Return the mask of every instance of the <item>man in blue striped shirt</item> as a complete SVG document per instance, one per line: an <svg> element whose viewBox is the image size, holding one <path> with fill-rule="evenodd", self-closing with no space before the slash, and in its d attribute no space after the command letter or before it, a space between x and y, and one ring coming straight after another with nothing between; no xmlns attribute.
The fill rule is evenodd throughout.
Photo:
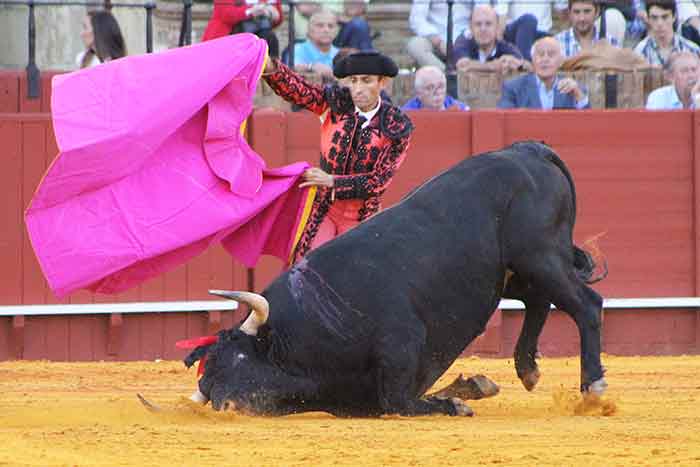
<svg viewBox="0 0 700 467"><path fill-rule="evenodd" d="M609 34L601 38L599 29L596 25L596 19L599 14L599 9L596 0L569 0L569 9L568 7L569 19L572 27L562 31L555 36L561 45L563 55L568 58L577 55L583 51L590 49L595 43L601 40L607 40L611 45L620 46L617 39Z"/></svg>
<svg viewBox="0 0 700 467"><path fill-rule="evenodd" d="M700 56L700 48L694 43L684 38L674 31L674 24L677 19L677 9L675 0L650 0L645 3L649 27L649 35L638 44L634 50L646 58L651 65L664 66L670 55L675 52L688 51Z"/></svg>

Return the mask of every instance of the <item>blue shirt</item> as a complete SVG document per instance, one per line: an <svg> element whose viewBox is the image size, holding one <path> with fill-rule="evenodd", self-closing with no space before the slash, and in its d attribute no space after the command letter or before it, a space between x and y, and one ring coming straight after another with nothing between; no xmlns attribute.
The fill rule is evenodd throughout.
<svg viewBox="0 0 700 467"><path fill-rule="evenodd" d="M305 65L312 64L322 64L333 68L333 59L338 52L338 48L331 45L329 51L325 53L320 51L311 41L307 40L295 45L294 54L295 64L301 64Z"/></svg>
<svg viewBox="0 0 700 467"><path fill-rule="evenodd" d="M683 104L678 96L674 85L669 85L657 89L650 93L647 99L646 109L651 110L667 110L684 109Z"/></svg>
<svg viewBox="0 0 700 467"><path fill-rule="evenodd" d="M469 110L469 106L455 99L451 95L446 95L444 102L445 109L448 109L456 105L460 110L465 111ZM423 109L423 105L418 97L413 97L402 106L402 110L418 110Z"/></svg>

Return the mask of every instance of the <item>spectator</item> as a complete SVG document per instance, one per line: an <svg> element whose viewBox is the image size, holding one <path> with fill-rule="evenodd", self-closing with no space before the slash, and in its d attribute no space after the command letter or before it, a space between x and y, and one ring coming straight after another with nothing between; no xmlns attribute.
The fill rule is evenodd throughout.
<svg viewBox="0 0 700 467"><path fill-rule="evenodd" d="M629 27L628 21L631 22L635 20L636 14L634 3L635 0L594 0L594 4L598 9L598 16L595 23L596 28L600 31L600 36L613 39L617 42L616 46L622 47ZM569 2L569 10L570 12L571 2Z"/></svg>
<svg viewBox="0 0 700 467"><path fill-rule="evenodd" d="M646 2L646 11L649 25L648 36L636 45L634 50L643 56L652 65L662 67L673 52L688 51L700 56L700 47L674 31L674 26L677 16L675 0L651 0Z"/></svg>
<svg viewBox="0 0 700 467"><path fill-rule="evenodd" d="M367 4L365 0L345 0L343 12L338 16L339 20L340 29L334 41L334 45L339 48L351 48L363 51L373 50L373 46L369 25L365 17L367 9Z"/></svg>
<svg viewBox="0 0 700 467"><path fill-rule="evenodd" d="M430 65L435 66L442 70L445 69L447 42L447 20L448 6L444 0L413 0L409 18L409 25L415 36L410 39L407 44L407 52L417 63L419 67ZM454 38L463 30L465 35L469 35L469 20L474 2L470 0L463 0L454 2L453 11L453 28Z"/></svg>
<svg viewBox="0 0 700 467"><path fill-rule="evenodd" d="M80 35L86 49L78 54L76 58L76 62L80 68L90 67L105 62L123 57L127 55L125 42L118 23L111 13L104 11L92 11L87 14L83 20L83 27Z"/></svg>
<svg viewBox="0 0 700 467"><path fill-rule="evenodd" d="M494 9L489 5L478 5L473 8L470 23L471 37L461 33L455 42L453 59L456 64L457 69L463 72L470 70L496 71L506 73L529 67L528 62L524 61L521 53L515 46L497 38L498 30L498 18Z"/></svg>
<svg viewBox="0 0 700 467"><path fill-rule="evenodd" d="M205 30L202 40L207 41L235 33L253 33L267 42L270 56L279 57L279 43L273 29L280 25L283 18L280 0L247 0L243 2L214 2L213 12Z"/></svg>
<svg viewBox="0 0 700 467"><path fill-rule="evenodd" d="M333 79L333 59L338 52L338 48L333 45L333 40L336 35L338 27L336 16L332 12L325 10L320 10L311 16L306 40L300 43L295 44L294 55L295 53L295 70L303 72L314 72L318 74L323 78L329 79Z"/></svg>
<svg viewBox="0 0 700 467"><path fill-rule="evenodd" d="M447 94L446 89L446 77L443 71L436 67L428 65L421 68L416 72L415 77L414 88L416 96L409 100L402 108L402 110L418 110L422 109L429 110L469 110L468 106Z"/></svg>
<svg viewBox="0 0 700 467"><path fill-rule="evenodd" d="M601 38L599 26L595 24L599 13L598 0L569 0L568 5L568 11L571 28L562 31L555 36L562 46L562 52L565 57L571 57L577 55L583 51L588 51L597 42L601 40L607 40L611 45L618 46L622 45L618 38L608 35ZM624 17L618 12L622 18L624 24ZM624 41L624 27L622 33Z"/></svg>
<svg viewBox="0 0 700 467"><path fill-rule="evenodd" d="M574 79L558 76L558 70L563 60L561 46L555 38L547 37L537 40L532 48L533 65L534 73L530 73L505 82L503 85L501 98L498 104L498 108L525 108L550 110L551 109L580 109L588 107L589 100L585 92Z"/></svg>
<svg viewBox="0 0 700 467"><path fill-rule="evenodd" d="M646 108L650 110L667 110L695 108L695 100L693 96L700 96L700 60L697 55L690 52L685 51L674 53L670 56L666 63L665 69L672 84L657 89L650 93L647 100Z"/></svg>
<svg viewBox="0 0 700 467"><path fill-rule="evenodd" d="M525 0L495 0L495 9L499 16L499 24L500 36L508 42L515 44L522 53L525 59L531 61L531 47L537 39L547 36L552 26L552 2L556 10L561 12L565 10L567 0L543 0L539 1Z"/></svg>
<svg viewBox="0 0 700 467"><path fill-rule="evenodd" d="M678 18L677 24L674 24L674 30L680 32L682 36L700 45L700 12L694 2L687 0L674 0ZM631 10L635 13L636 17L627 19L631 22L628 25L628 33L631 38L638 38L646 36L648 21L648 17L643 0L632 0L632 5ZM625 2L625 0L601 0L601 1L614 3Z"/></svg>
<svg viewBox="0 0 700 467"><path fill-rule="evenodd" d="M296 4L295 27L295 38L300 39L308 36L308 26L311 16L321 10L326 10L335 14L339 25L333 44L338 48L355 48L359 50L369 50L373 48L369 24L365 17L367 0L319 0L311 2L305 1Z"/></svg>

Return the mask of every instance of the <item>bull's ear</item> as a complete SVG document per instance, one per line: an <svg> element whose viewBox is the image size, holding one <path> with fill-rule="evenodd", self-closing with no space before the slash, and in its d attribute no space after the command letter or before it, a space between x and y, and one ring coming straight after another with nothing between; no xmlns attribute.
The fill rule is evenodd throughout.
<svg viewBox="0 0 700 467"><path fill-rule="evenodd" d="M187 368L189 368L193 366L195 362L202 359L206 355L208 350L211 345L207 345L201 346L195 348L188 356L183 359L183 361Z"/></svg>

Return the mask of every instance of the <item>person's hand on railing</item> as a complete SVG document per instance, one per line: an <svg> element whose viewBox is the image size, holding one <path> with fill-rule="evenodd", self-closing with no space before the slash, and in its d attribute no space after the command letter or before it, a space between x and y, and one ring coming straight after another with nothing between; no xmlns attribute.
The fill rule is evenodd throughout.
<svg viewBox="0 0 700 467"><path fill-rule="evenodd" d="M524 60L511 55L502 55L498 60L500 63L501 69L501 73L508 74L517 71L524 71L528 62Z"/></svg>

